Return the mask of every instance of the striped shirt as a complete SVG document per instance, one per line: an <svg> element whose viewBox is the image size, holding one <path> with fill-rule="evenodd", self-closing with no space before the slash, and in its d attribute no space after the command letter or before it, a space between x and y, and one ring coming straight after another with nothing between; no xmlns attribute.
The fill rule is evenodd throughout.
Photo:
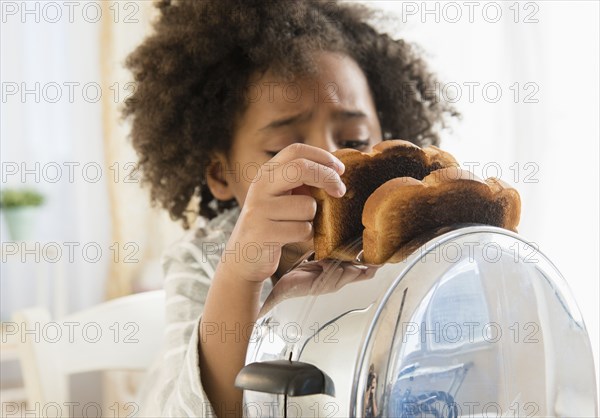
<svg viewBox="0 0 600 418"><path fill-rule="evenodd" d="M199 324L207 294L211 281L225 245L239 216L240 208L233 208L222 213L213 219L191 230L164 253L162 259L166 300L166 326L163 349L146 376L138 394L139 417L211 417L216 416L202 385L200 376L198 344L199 340ZM271 280L265 280L261 296L261 304L272 289Z"/></svg>

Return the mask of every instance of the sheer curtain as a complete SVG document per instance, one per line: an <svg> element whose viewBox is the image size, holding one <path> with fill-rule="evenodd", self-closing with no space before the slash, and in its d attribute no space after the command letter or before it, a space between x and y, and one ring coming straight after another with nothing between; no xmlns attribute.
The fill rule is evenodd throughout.
<svg viewBox="0 0 600 418"><path fill-rule="evenodd" d="M141 188L136 175L129 175L137 159L127 139L128 126L119 119L123 101L132 90L129 75L123 67L125 58L147 33L153 8L151 2L88 2L69 7L59 2L47 8L45 2L11 3L11 9L4 3L2 31L2 112L1 129L2 187L34 186L46 196L46 203L40 212L32 242L18 244L26 250L40 248L39 256L27 256L23 264L18 256L4 256L11 268L3 276L2 314L5 318L12 310L36 303L29 283L33 266L49 260L42 248L50 242L61 253L58 262L64 264L68 297L60 311L64 313L97 303L105 299L160 285L160 270L157 264L161 251L182 232L164 213L149 207L148 191ZM3 216L2 241L8 246L9 238ZM12 275L13 271L22 277L17 280Z"/></svg>
<svg viewBox="0 0 600 418"><path fill-rule="evenodd" d="M98 26L87 22L79 16L73 23L53 22L40 17L42 4L34 2L28 4L22 3L32 14L22 14L21 6L15 2L18 12L15 16L2 13L2 113L1 114L2 188L27 186L40 190L46 197L46 202L39 214L36 231L31 243L27 243L26 249L42 248L48 242L55 243L62 253L61 261L65 261L66 286L71 296L67 310L80 308L102 300L107 272L106 255L96 263L86 262L82 257L82 249L87 243L95 248L108 248L110 240L110 218L108 216L109 207L106 199L107 177L97 170L104 166L102 117L99 85L100 64L96 46L99 44ZM2 274L2 313L4 318L14 309L33 304L31 273L36 262L36 255L28 256L21 266L8 256ZM67 255L68 249L63 243L74 243L72 258ZM9 238L4 223L2 228L2 241L5 243ZM90 251L88 261L97 257ZM38 255L37 261L45 261L45 257ZM47 283L50 288L54 283Z"/></svg>
<svg viewBox="0 0 600 418"><path fill-rule="evenodd" d="M454 101L464 118L443 138L442 147L451 151L462 164L480 177L498 176L518 189L522 199L522 216L519 232L529 240L537 243L541 252L548 256L562 273L572 289L589 331L597 368L598 363L599 297L599 110L599 3L586 1L508 2L441 2L405 2L384 1L372 3L391 16L388 31L419 44L427 54L432 67L442 78L441 96Z"/></svg>
<svg viewBox="0 0 600 418"><path fill-rule="evenodd" d="M39 214L33 236L27 242L15 243L9 238L4 215L1 230L2 247L1 311L3 320L8 320L15 310L39 304L46 305L55 314L60 315L96 304L106 299L162 286L162 274L159 264L160 253L183 231L161 211L150 207L147 189L141 189L136 176L129 176L136 158L127 138L128 125L120 121L119 113L124 100L131 91L129 75L122 66L126 56L148 32L153 11L152 2L89 1L83 2L8 2L2 2L1 48L2 97L1 138L2 187L34 187L45 195L46 201ZM110 383L104 386L115 392L128 393L129 378L109 378ZM79 395L94 401L100 401L95 389L83 390ZM80 386L94 388L93 379L88 379ZM21 251L14 254L15 244Z"/></svg>

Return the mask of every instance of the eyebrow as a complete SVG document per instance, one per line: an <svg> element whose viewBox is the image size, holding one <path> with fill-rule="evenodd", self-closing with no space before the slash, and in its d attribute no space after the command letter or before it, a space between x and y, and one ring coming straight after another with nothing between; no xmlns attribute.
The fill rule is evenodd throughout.
<svg viewBox="0 0 600 418"><path fill-rule="evenodd" d="M259 129L259 131L273 130L279 128L295 124L301 121L308 119L312 116L312 112L303 112L292 116L276 120L271 122L265 126Z"/></svg>
<svg viewBox="0 0 600 418"><path fill-rule="evenodd" d="M260 131L273 130L279 128L289 126L308 119L312 118L312 112L303 112L298 114L273 121L258 130ZM333 113L333 118L336 120L345 120L359 118L367 118L367 115L361 111L342 109L343 110L338 110Z"/></svg>
<svg viewBox="0 0 600 418"><path fill-rule="evenodd" d="M334 119L337 120L358 119L356 118L365 119L367 118L367 116L364 112L355 110L339 110L334 112Z"/></svg>

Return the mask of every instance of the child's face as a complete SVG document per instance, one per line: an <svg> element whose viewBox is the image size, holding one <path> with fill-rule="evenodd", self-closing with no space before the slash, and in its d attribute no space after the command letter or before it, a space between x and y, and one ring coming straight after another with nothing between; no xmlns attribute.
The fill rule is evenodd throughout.
<svg viewBox="0 0 600 418"><path fill-rule="evenodd" d="M329 52L317 54L318 74L317 78L301 79L294 82L285 82L268 71L261 77L256 77L252 80L246 96L250 103L245 112L238 120L229 155L222 160L225 170L220 170L222 178L213 194L217 199L226 200L232 197L242 206L258 167L272 158L276 152L295 142L301 142L330 151L342 148L355 148L362 151L367 151L382 139L381 128L366 77L355 61L346 56ZM216 184L214 178L209 180L209 185Z"/></svg>

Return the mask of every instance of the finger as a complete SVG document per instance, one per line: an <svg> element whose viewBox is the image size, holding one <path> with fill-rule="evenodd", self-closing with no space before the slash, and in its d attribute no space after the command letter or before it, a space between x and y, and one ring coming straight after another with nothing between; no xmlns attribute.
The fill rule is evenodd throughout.
<svg viewBox="0 0 600 418"><path fill-rule="evenodd" d="M316 201L313 197L304 195L286 195L282 196L274 197L273 203L266 214L269 219L275 221L312 221L316 213L317 207Z"/></svg>
<svg viewBox="0 0 600 418"><path fill-rule="evenodd" d="M286 147L282 150L266 164L282 165L293 160L302 158L307 159L331 168L339 174L343 174L345 167L341 161L331 153L320 148L300 143L295 143Z"/></svg>
<svg viewBox="0 0 600 418"><path fill-rule="evenodd" d="M280 244L283 245L293 242L302 242L307 241L313 238L313 226L311 222L303 221L276 221L270 223L272 230L270 237L271 240Z"/></svg>
<svg viewBox="0 0 600 418"><path fill-rule="evenodd" d="M329 194L335 197L340 197L345 193L346 189L338 173L334 170L326 166L304 158L300 158L289 162L276 169L273 177L273 181L268 181L268 187L269 193L276 196L286 193L302 185L306 185L324 189Z"/></svg>
<svg viewBox="0 0 600 418"><path fill-rule="evenodd" d="M311 196L311 190L312 188L306 185L302 185L292 190L292 194L295 195L304 195Z"/></svg>

